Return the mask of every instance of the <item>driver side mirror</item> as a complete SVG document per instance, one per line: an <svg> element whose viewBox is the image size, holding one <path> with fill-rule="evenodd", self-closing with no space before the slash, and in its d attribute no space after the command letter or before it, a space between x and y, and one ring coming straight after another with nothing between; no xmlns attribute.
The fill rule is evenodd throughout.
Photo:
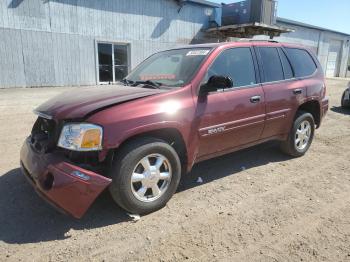
<svg viewBox="0 0 350 262"><path fill-rule="evenodd" d="M233 82L231 78L227 76L214 75L209 78L208 82L202 85L201 84L199 95L202 96L206 95L211 92L217 91L218 89L222 89L229 88L233 87Z"/></svg>

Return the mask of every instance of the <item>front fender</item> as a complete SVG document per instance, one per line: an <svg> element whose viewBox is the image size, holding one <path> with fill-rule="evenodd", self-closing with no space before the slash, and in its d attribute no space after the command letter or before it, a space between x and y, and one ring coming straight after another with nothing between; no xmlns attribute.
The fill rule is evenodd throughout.
<svg viewBox="0 0 350 262"><path fill-rule="evenodd" d="M116 149L127 140L135 136L146 134L153 131L157 131L165 129L175 129L181 135L187 150L187 156L191 158L194 153L198 137L198 121L195 121L195 108L190 88L184 88L171 92L130 102L100 111L89 117L86 121L103 126L103 144L104 154L112 149ZM193 162L189 158L189 162Z"/></svg>
<svg viewBox="0 0 350 262"><path fill-rule="evenodd" d="M185 145L186 150L187 154L187 160L188 166L186 167L186 171L189 172L193 165L196 153L198 142L198 135L195 128L190 125L184 125L178 122L174 121L164 121L160 122L138 126L131 128L117 134L113 132L114 128L112 130L106 129L105 130L106 135L104 139L105 141L104 150L105 154L112 149L116 149L120 147L123 143L132 138L138 136L142 135L146 135L153 132L159 131L173 129L177 131L180 135ZM115 135L109 135L113 133Z"/></svg>
<svg viewBox="0 0 350 262"><path fill-rule="evenodd" d="M111 148L116 148L120 146L123 142L135 136L141 135L146 133L167 129L175 129L181 134L186 144L186 140L184 138L185 135L184 132L185 127L179 123L174 121L164 121L162 122L149 124L141 126L138 126L128 130L119 136L118 136L113 139L112 137L110 143L107 145Z"/></svg>

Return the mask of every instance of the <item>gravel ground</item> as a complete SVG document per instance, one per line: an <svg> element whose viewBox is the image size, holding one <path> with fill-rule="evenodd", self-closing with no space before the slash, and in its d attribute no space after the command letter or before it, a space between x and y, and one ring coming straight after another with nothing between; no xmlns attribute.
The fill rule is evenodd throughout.
<svg viewBox="0 0 350 262"><path fill-rule="evenodd" d="M178 192L162 210L143 217L137 222L132 222L125 212L116 206L107 193L102 194L83 218L79 221L58 213L37 196L20 172L19 165L19 150L24 139L29 133L35 117L31 112L34 107L67 88L54 88L0 90L0 146L1 150L0 167L0 261L83 261L176 261L180 260L201 261L350 261L350 159L349 155L350 133L350 110L341 110L339 100L347 82L343 80L328 80L328 91L331 101L331 108L321 128L317 132L313 145L306 156L294 160L281 154L276 143L268 143L198 164L190 174L183 178ZM203 184L195 183L199 176L204 180Z"/></svg>

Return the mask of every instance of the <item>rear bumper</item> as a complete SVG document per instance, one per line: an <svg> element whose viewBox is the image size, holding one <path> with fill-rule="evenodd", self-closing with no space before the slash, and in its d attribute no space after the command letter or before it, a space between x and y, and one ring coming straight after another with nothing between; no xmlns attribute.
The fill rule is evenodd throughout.
<svg viewBox="0 0 350 262"><path fill-rule="evenodd" d="M323 119L327 113L329 109L329 99L330 98L326 97L322 99L321 106L321 119L322 121L322 117Z"/></svg>
<svg viewBox="0 0 350 262"><path fill-rule="evenodd" d="M100 193L111 183L112 180L91 171L84 169L72 164L62 156L54 153L44 154L40 154L33 150L28 138L23 145L21 151L21 167L23 173L41 197L60 210L71 215L76 218L81 218Z"/></svg>
<svg viewBox="0 0 350 262"><path fill-rule="evenodd" d="M324 116L327 112L329 108L329 99L330 98L326 97L322 99L322 111Z"/></svg>

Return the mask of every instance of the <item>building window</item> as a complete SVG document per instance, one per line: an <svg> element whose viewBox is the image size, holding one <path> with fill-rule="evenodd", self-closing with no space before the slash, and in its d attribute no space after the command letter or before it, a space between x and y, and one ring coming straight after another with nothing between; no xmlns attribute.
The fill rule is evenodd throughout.
<svg viewBox="0 0 350 262"><path fill-rule="evenodd" d="M98 61L98 65L99 83L111 83L122 80L129 72L129 46L126 44L102 43L97 43Z"/></svg>

